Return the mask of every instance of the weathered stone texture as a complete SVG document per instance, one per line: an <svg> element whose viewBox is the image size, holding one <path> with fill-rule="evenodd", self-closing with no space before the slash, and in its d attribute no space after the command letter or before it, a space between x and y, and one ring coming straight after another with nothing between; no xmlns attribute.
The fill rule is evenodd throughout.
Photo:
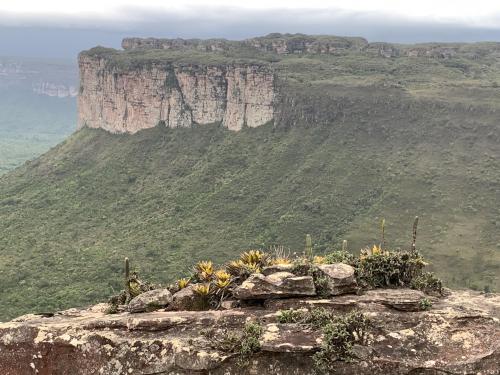
<svg viewBox="0 0 500 375"><path fill-rule="evenodd" d="M407 290L373 290L362 295L345 295L327 299L304 298L271 300L266 308L243 308L218 311L161 311L149 313L104 315L102 306L86 310L72 309L47 318L31 315L0 325L0 375L91 375L154 374L185 375L189 374L228 375L266 374L283 375L287 374L302 375L311 374L313 368L312 355L321 347L322 333L298 324L279 324L277 310L281 308L298 308L320 306L336 313L357 309L363 312L372 322L367 345L354 347L355 359L349 362L335 362L335 374L381 375L420 374L469 374L498 375L500 368L500 295L485 296L476 292L456 291L441 299L433 298L434 306L428 311L401 311L400 304L416 303L422 294ZM215 337L241 332L248 320L259 322L263 329L260 339L261 351L252 356L248 366L238 367L237 355L217 348ZM203 330L210 330L211 334L203 335Z"/></svg>
<svg viewBox="0 0 500 375"><path fill-rule="evenodd" d="M312 276L296 276L289 272L277 272L266 276L259 274L253 274L232 292L235 298L244 300L265 299L290 297L299 296L314 296L316 292Z"/></svg>
<svg viewBox="0 0 500 375"><path fill-rule="evenodd" d="M79 59L80 77L80 91L78 99L79 127L101 128L114 133L134 133L142 129L154 127L161 123L171 128L220 122L228 129L238 131L244 126L255 127L263 125L274 118L274 100L275 96L274 75L270 68L264 65L233 64L229 65L190 65L158 62L135 69L120 68L108 64L105 58L81 54Z"/></svg>
<svg viewBox="0 0 500 375"><path fill-rule="evenodd" d="M164 307L168 306L172 301L172 295L168 289L157 289L145 292L132 299L128 305L128 311L132 313L151 311Z"/></svg>

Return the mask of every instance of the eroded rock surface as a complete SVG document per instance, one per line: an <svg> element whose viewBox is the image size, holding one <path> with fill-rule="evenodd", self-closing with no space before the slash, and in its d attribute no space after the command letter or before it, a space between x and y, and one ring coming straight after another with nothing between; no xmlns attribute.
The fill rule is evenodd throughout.
<svg viewBox="0 0 500 375"><path fill-rule="evenodd" d="M252 300L303 296L314 296L316 293L314 283L312 276L296 276L289 272L277 272L266 276L259 274L253 274L232 292L235 298L245 300Z"/></svg>
<svg viewBox="0 0 500 375"><path fill-rule="evenodd" d="M137 69L117 67L104 57L81 54L79 58L80 80L80 92L78 98L78 127L102 128L114 133L134 133L140 130L154 127L161 123L170 128L187 127L193 124L208 124L220 122L230 130L240 130L243 126L254 127L266 124L274 118L274 75L268 66L254 64L202 65L159 61Z"/></svg>
<svg viewBox="0 0 500 375"><path fill-rule="evenodd" d="M309 298L270 300L266 308L245 308L216 311L167 311L147 313L105 315L103 306L86 310L72 309L47 318L31 315L0 325L0 374L6 375L40 374L44 375L137 374L215 374L219 375L244 374L306 375L311 373L313 366L311 355L320 348L322 340L321 332L296 324L279 324L277 318L279 308L298 308L321 306L336 313L357 309L365 313L372 322L367 345L354 347L355 359L351 362L337 362L335 367L338 374L383 375L401 374L498 374L500 369L500 295L485 296L475 292L457 291L441 299L433 298L434 306L427 311L401 311L400 305L419 300L422 295L405 290L373 290L362 295L345 295L327 299L313 299ZM226 336L233 332L241 332L247 320L261 324L260 352L254 354L245 367L239 366L237 355L221 349L214 338L218 335ZM202 333L211 330L209 336Z"/></svg>
<svg viewBox="0 0 500 375"><path fill-rule="evenodd" d="M441 299L433 298L434 306L428 311L403 311L399 308L401 301L416 301L422 296L417 293L405 298L401 296L409 290L374 290L362 295L347 295L326 299L290 299L270 300L266 308L246 308L217 311L171 311L147 313L104 315L102 307L85 310L70 310L47 318L31 315L0 325L0 373L4 375L45 374L55 375L126 374L277 374L309 375L313 367L311 355L320 348L322 340L321 332L296 324L281 324L277 322L277 310L284 308L297 308L320 306L337 313L356 309L364 312L372 321L368 345L354 347L355 361L335 363L338 374L498 374L500 369L500 295L486 296L467 291L455 292ZM213 338L219 333L240 332L247 321L257 322L264 329L260 339L261 351L255 354L244 368L238 365L236 354L220 349ZM203 330L213 330L213 335L202 335Z"/></svg>
<svg viewBox="0 0 500 375"><path fill-rule="evenodd" d="M168 289L157 289L145 292L132 299L128 305L128 311L132 313L151 311L164 307L168 306L172 301L172 295Z"/></svg>
<svg viewBox="0 0 500 375"><path fill-rule="evenodd" d="M332 264L316 265L316 267L320 277L325 280L325 287L327 295L333 296L338 295L355 292L357 287L354 268L352 266L342 263L336 263Z"/></svg>

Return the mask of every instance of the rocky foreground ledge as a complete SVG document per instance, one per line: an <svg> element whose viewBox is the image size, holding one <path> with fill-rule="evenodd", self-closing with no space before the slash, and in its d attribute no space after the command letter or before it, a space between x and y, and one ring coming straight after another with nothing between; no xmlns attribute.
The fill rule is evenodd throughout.
<svg viewBox="0 0 500 375"><path fill-rule="evenodd" d="M312 309L320 307L339 315L354 310L361 312L371 320L367 344L353 346L353 358L347 361L336 360L334 374L500 374L500 296L482 294L470 291L455 291L442 298L429 297L416 290L402 289L377 289L358 295L344 295L326 299L302 298L270 299L259 305L212 311L162 311L134 314L128 313L106 314L107 305L103 304L84 310L71 309L48 317L28 315L0 325L0 375L38 374L42 375L135 374L313 374L313 354L320 349L323 338L322 333L302 324L294 323L280 323L280 311L291 309ZM243 365L238 355L222 344L233 333L241 333L251 320L263 328L259 337L259 351L253 353ZM422 311L423 298L431 299L432 307Z"/></svg>

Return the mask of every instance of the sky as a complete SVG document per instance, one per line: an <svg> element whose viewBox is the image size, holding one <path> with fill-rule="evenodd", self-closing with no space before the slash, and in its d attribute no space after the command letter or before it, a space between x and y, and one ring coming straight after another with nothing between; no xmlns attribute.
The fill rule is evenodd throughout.
<svg viewBox="0 0 500 375"><path fill-rule="evenodd" d="M435 41L500 41L500 1L480 0L356 0L280 0L272 1L254 0L250 1L226 0L139 0L0 0L0 55L59 57L74 58L79 51L97 45L119 47L121 39L126 36L193 37L222 37L230 39L240 39L275 32L361 36L369 40L407 43Z"/></svg>

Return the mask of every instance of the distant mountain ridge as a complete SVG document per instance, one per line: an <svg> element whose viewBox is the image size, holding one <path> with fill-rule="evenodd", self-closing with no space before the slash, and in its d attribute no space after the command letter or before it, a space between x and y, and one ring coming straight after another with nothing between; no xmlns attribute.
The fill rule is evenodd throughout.
<svg viewBox="0 0 500 375"><path fill-rule="evenodd" d="M61 98L72 97L76 97L78 92L77 88L78 84L78 69L76 63L68 60L52 60L28 58L10 57L0 57L0 88L6 88L25 89L32 90L35 94Z"/></svg>

